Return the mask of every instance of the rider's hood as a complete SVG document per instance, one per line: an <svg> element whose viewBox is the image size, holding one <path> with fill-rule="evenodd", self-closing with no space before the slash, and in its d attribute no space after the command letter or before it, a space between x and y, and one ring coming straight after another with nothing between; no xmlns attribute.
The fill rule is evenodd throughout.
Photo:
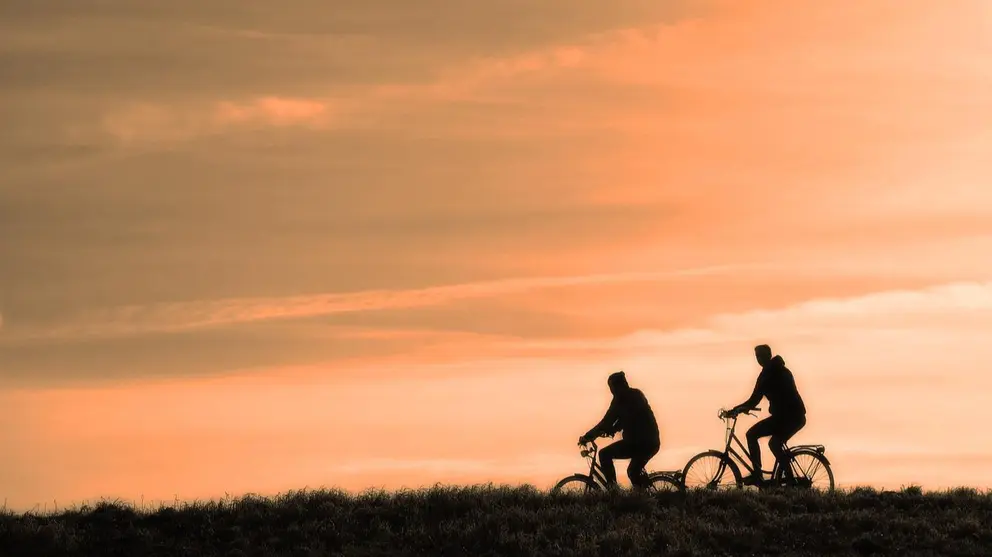
<svg viewBox="0 0 992 557"><path fill-rule="evenodd" d="M784 360L781 355L776 355L769 361L768 365L769 367L773 366L777 367L781 367L785 365Z"/></svg>

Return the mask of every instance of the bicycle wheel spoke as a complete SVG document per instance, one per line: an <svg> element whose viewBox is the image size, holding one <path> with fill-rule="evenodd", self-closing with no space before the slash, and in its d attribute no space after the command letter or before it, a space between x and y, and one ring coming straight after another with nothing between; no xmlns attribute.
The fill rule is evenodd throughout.
<svg viewBox="0 0 992 557"><path fill-rule="evenodd" d="M720 469L719 471L720 463L714 459L703 459L698 462L698 465L690 469L690 472L687 477L687 481L693 484L704 485L709 484L719 477Z"/></svg>
<svg viewBox="0 0 992 557"><path fill-rule="evenodd" d="M650 479L650 483L647 490L652 493L665 492L675 492L680 491L680 487L678 483L675 479L665 476L658 475Z"/></svg>
<svg viewBox="0 0 992 557"><path fill-rule="evenodd" d="M804 487L819 490L828 490L833 489L833 477L831 471L823 459L818 455L810 453L801 453L793 456L793 468L802 473L796 477L796 482L802 482Z"/></svg>
<svg viewBox="0 0 992 557"><path fill-rule="evenodd" d="M596 486L589 480L581 478L573 478L575 477L560 481L555 490L556 493L570 494L585 494L596 490Z"/></svg>
<svg viewBox="0 0 992 557"><path fill-rule="evenodd" d="M688 488L726 489L738 486L739 478L737 473L727 465L719 454L701 454L693 458L687 466L684 477L685 485Z"/></svg>

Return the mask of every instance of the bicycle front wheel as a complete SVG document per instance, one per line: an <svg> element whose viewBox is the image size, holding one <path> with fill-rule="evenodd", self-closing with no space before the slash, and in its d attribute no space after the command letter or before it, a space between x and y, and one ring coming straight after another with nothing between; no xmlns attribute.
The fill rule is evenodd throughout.
<svg viewBox="0 0 992 557"><path fill-rule="evenodd" d="M736 464L724 453L712 450L698 454L690 459L683 471L683 482L686 489L696 489L703 488L712 490L742 488L743 484L740 472Z"/></svg>
<svg viewBox="0 0 992 557"><path fill-rule="evenodd" d="M575 474L559 481L551 490L551 494L566 493L575 493L582 494L599 491L599 487L590 476L582 474Z"/></svg>

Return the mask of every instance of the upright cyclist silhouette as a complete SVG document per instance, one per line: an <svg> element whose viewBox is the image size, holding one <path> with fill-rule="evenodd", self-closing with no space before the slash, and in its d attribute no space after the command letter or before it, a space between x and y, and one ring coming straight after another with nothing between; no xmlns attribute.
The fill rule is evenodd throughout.
<svg viewBox="0 0 992 557"><path fill-rule="evenodd" d="M660 446L659 429L653 412L645 396L640 390L631 388L627 382L624 372L620 371L609 375L608 382L613 398L603 419L579 439L580 446L600 436L613 435L622 431L623 439L599 450L600 463L608 487L616 488L616 474L613 459L630 459L627 473L634 487L643 487L647 485L645 467L649 460L658 453Z"/></svg>
<svg viewBox="0 0 992 557"><path fill-rule="evenodd" d="M769 417L754 424L747 432L746 436L753 469L752 474L743 480L746 485L760 485L763 479L761 469L761 454L758 442L760 438L771 436L769 447L786 477L793 477L789 459L785 451L785 443L806 425L806 408L796 386L792 372L785 365L784 360L780 355L772 356L771 348L765 344L754 347L756 359L762 368L750 398L727 412L732 416L755 409L763 396L769 401Z"/></svg>

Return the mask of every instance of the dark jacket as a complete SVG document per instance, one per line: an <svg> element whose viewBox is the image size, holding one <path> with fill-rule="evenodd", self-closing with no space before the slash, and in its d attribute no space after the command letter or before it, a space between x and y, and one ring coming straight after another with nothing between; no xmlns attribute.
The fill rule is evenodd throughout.
<svg viewBox="0 0 992 557"><path fill-rule="evenodd" d="M753 393L744 406L753 407L759 403L762 397L768 398L769 404L768 413L773 416L777 415L782 417L801 416L806 415L806 408L796 386L792 372L785 366L783 357L777 355L764 366L757 379Z"/></svg>
<svg viewBox="0 0 992 557"><path fill-rule="evenodd" d="M601 434L610 434L622 431L624 439L632 442L649 446L656 446L660 444L659 428L653 412L644 394L638 389L628 387L619 391L613 398L610 406L603 419L585 435L593 439Z"/></svg>

